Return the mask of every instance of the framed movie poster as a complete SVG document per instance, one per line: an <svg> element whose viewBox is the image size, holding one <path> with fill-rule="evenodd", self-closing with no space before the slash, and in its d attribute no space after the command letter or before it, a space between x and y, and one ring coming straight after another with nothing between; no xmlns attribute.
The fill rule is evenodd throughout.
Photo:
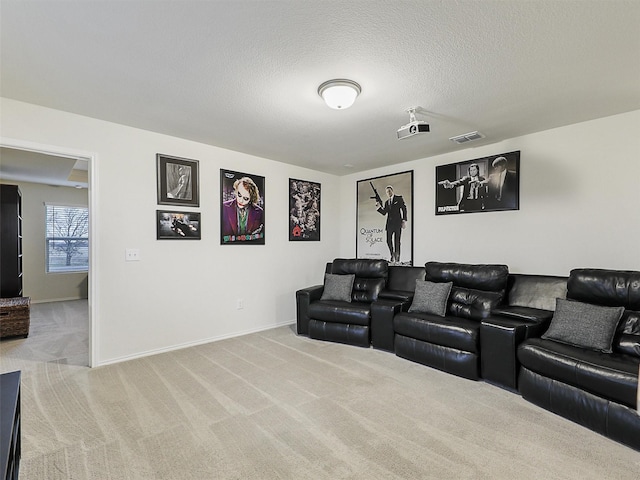
<svg viewBox="0 0 640 480"><path fill-rule="evenodd" d="M157 240L168 239L201 240L200 219L200 213L194 212L181 212L157 210Z"/></svg>
<svg viewBox="0 0 640 480"><path fill-rule="evenodd" d="M519 201L520 151L514 151L447 165L436 166L436 185L435 214L440 215L493 211L519 210Z"/></svg>
<svg viewBox="0 0 640 480"><path fill-rule="evenodd" d="M157 178L158 204L163 205L175 205L197 207L199 206L199 162L196 160L192 160L160 154L157 154Z"/></svg>
<svg viewBox="0 0 640 480"><path fill-rule="evenodd" d="M400 173L357 181L356 258L385 259L389 261L391 265L400 265L409 266L413 265L413 170Z"/></svg>
<svg viewBox="0 0 640 480"><path fill-rule="evenodd" d="M221 191L221 202L220 225L221 244L242 244L265 245L265 217L264 213L265 203L265 178L261 176L221 169L220 173Z"/></svg>
<svg viewBox="0 0 640 480"><path fill-rule="evenodd" d="M289 178L289 241L320 241L320 225L321 185L319 183Z"/></svg>

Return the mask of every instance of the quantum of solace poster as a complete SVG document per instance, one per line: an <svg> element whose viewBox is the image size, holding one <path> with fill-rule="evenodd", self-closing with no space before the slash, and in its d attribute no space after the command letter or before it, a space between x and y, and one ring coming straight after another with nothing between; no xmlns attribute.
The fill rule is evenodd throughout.
<svg viewBox="0 0 640 480"><path fill-rule="evenodd" d="M357 184L356 257L366 259L386 259L393 265L413 265L413 171L408 171L395 174L360 180Z"/></svg>

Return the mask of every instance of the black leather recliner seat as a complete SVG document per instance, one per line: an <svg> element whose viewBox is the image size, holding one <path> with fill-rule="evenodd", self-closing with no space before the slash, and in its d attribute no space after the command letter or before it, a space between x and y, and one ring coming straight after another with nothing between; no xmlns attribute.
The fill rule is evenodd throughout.
<svg viewBox="0 0 640 480"><path fill-rule="evenodd" d="M504 265L479 265L451 263L429 262L425 265L425 280L434 283L453 282L444 317L428 313L417 313L404 311L395 315L393 325L395 334L394 349L398 356L463 377L476 380L480 377L480 328L482 319L490 315L492 309L500 305L503 299L508 277L508 267Z"/></svg>
<svg viewBox="0 0 640 480"><path fill-rule="evenodd" d="M522 396L529 401L640 451L640 416L636 410L640 354L640 272L591 269L576 269L571 271L567 286L567 298L593 305L624 308L612 345L611 353L565 343L548 338L530 338L518 347L518 358L521 364L518 389Z"/></svg>
<svg viewBox="0 0 640 480"><path fill-rule="evenodd" d="M355 275L351 296L351 301L331 300L321 300L324 286L320 285L303 289L296 292L297 308L297 332L319 340L331 341L366 347L370 347L371 331L371 303L376 301L381 290L385 287L388 274L388 263L384 260L356 259L335 259L328 268L328 273L335 275Z"/></svg>

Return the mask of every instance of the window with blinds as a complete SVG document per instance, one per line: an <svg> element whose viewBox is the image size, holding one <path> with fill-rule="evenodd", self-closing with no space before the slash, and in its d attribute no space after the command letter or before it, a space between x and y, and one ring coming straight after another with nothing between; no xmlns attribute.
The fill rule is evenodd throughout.
<svg viewBox="0 0 640 480"><path fill-rule="evenodd" d="M87 207L52 205L45 205L46 209L46 269L48 273L65 272L77 272L88 271L89 259L89 213Z"/></svg>

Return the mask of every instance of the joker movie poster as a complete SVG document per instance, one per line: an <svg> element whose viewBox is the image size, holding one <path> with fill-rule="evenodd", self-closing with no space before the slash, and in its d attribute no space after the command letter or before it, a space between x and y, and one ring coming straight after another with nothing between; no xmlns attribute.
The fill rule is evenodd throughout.
<svg viewBox="0 0 640 480"><path fill-rule="evenodd" d="M265 217L264 213L265 205L265 178L261 176L221 169L221 211L220 220L221 244L242 244L265 245Z"/></svg>

